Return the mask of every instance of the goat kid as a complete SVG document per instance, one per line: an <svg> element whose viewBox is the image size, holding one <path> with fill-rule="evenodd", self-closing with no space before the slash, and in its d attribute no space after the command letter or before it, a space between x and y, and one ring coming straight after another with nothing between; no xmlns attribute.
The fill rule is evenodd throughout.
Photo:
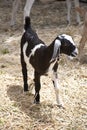
<svg viewBox="0 0 87 130"><path fill-rule="evenodd" d="M41 40L39 38L36 33L32 30L31 26L30 19L29 17L26 17L25 22L25 27L24 25L25 31L21 39L21 62L22 70L24 85L24 91L28 91L27 74L27 61L31 64L34 69L34 73L35 91L35 96L34 103L36 103L36 104L40 102L40 96L39 92L41 88L40 79L41 75L45 75L48 72L51 65L53 66L52 69L54 77L53 82L56 95L57 102L59 106L63 106L62 105L59 92L59 87L57 73L58 63L59 57L61 53L65 54L69 56L76 57L76 56L78 52L73 40L71 37L71 36L64 34L60 35L54 39L54 41L48 46Z"/></svg>
<svg viewBox="0 0 87 130"><path fill-rule="evenodd" d="M13 1L12 12L11 19L11 23L10 23L12 27L14 24L15 24L17 11L19 6L21 2L21 0L15 0ZM24 9L24 21L25 19L26 16L30 16L30 12L32 7L35 0L26 0L25 6ZM72 4L72 0L66 0L67 10L67 21L70 25L71 21L71 10ZM78 24L80 24L80 17L78 12L76 12L76 19ZM79 0L74 0L74 3L75 7L79 7Z"/></svg>

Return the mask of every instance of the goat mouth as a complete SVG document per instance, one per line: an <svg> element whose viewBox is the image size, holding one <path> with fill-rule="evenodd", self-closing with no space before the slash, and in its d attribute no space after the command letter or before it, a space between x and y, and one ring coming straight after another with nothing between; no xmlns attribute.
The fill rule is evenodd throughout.
<svg viewBox="0 0 87 130"><path fill-rule="evenodd" d="M75 57L77 56L77 53L76 52L72 52L70 56Z"/></svg>

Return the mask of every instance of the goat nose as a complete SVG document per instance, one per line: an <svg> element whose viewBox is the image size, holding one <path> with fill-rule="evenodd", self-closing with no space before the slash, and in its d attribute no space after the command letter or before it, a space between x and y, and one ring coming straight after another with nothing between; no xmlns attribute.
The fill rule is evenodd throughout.
<svg viewBox="0 0 87 130"><path fill-rule="evenodd" d="M72 57L76 57L78 54L78 49L76 47L75 49L71 54Z"/></svg>
<svg viewBox="0 0 87 130"><path fill-rule="evenodd" d="M77 56L78 54L78 49L76 48L74 52Z"/></svg>

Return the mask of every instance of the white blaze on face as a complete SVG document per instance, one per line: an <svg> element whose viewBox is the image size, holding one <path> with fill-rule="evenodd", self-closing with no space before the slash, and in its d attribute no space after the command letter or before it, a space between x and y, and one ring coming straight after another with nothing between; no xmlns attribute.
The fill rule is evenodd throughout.
<svg viewBox="0 0 87 130"><path fill-rule="evenodd" d="M71 36L66 34L62 34L61 36L60 34L60 38L62 36L66 39L70 41L74 46L75 44Z"/></svg>
<svg viewBox="0 0 87 130"><path fill-rule="evenodd" d="M66 34L63 34L59 36L62 40L62 36L63 37L69 41L71 42L71 45L72 43L75 47L75 44L71 36ZM78 53L78 49L76 47L75 49L72 53L75 57ZM73 59L73 57L71 56L69 56L69 59Z"/></svg>
<svg viewBox="0 0 87 130"><path fill-rule="evenodd" d="M77 48L73 51L78 54L78 50Z"/></svg>

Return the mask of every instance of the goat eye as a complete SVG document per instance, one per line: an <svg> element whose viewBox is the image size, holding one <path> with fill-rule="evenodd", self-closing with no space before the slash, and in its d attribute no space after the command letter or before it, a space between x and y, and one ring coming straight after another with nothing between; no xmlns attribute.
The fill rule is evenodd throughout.
<svg viewBox="0 0 87 130"><path fill-rule="evenodd" d="M64 43L65 48L66 47L70 46L70 44L68 43Z"/></svg>

